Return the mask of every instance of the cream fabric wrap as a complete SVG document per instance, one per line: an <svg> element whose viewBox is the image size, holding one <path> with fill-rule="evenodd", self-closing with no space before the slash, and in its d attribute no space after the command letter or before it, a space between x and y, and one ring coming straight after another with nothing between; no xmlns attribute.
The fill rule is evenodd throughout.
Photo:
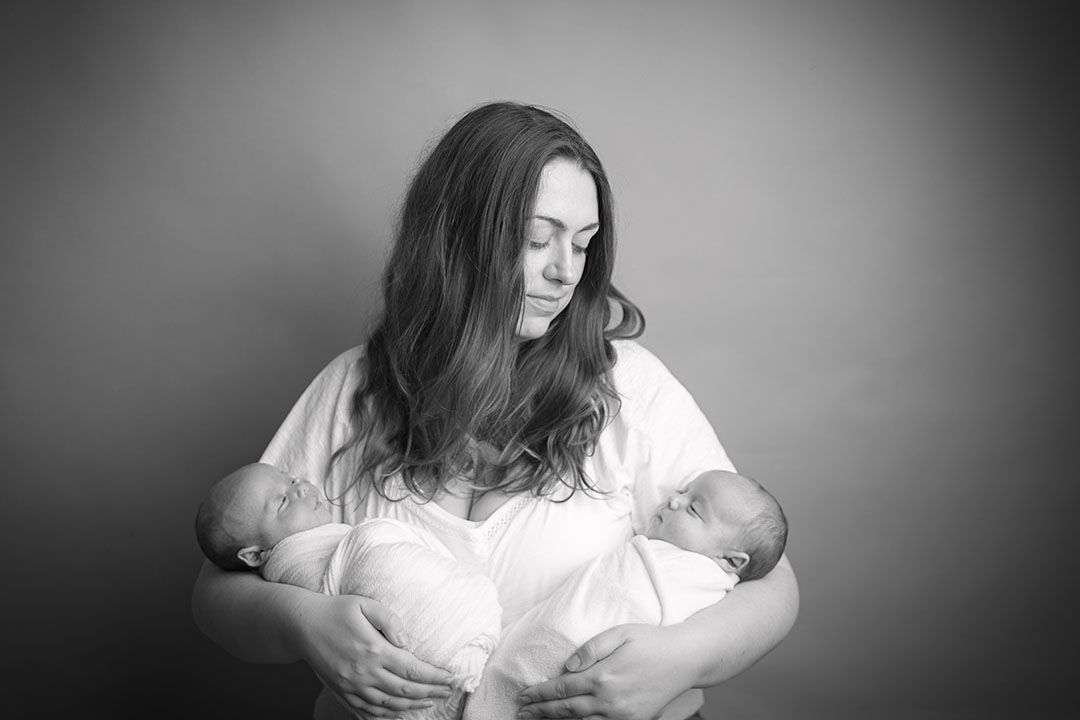
<svg viewBox="0 0 1080 720"><path fill-rule="evenodd" d="M322 592L324 576L330 559L334 552L347 534L352 530L352 526L345 524L328 524L286 537L274 546L269 553L266 561L260 568L261 575L269 581L303 587L314 592Z"/></svg>
<svg viewBox="0 0 1080 720"><path fill-rule="evenodd" d="M550 596L504 631L502 640L487 663L480 685L466 700L464 720L511 720L520 708L516 699L522 690L561 675L565 663L578 647L604 630L625 623L667 625L681 622L697 611L718 601L735 585L735 577L724 572L714 561L703 555L683 550L666 542L637 535L625 546L597 559L573 575Z"/></svg>
<svg viewBox="0 0 1080 720"><path fill-rule="evenodd" d="M448 701L437 701L433 708L405 713L408 718L457 718L463 695L477 687L485 663L498 641L502 616L496 588L486 576L464 568L435 536L419 528L391 519L372 519L353 527L332 524L288 537L275 547L262 572L268 580L290 582L332 595L353 594L373 598L397 613L410 640L407 648L419 659L452 672L455 694ZM312 584L317 574L320 582Z"/></svg>

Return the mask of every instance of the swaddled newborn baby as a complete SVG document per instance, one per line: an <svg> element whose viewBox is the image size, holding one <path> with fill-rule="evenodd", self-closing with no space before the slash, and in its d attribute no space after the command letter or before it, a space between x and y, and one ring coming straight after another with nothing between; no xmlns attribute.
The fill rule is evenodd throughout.
<svg viewBox="0 0 1080 720"><path fill-rule="evenodd" d="M486 576L469 570L458 563L442 542L426 531L391 519L374 519L352 526L331 523L330 507L322 492L314 484L285 475L273 466L257 463L243 467L215 484L196 516L196 535L206 557L224 569L257 569L267 580L291 584L327 594L356 594L380 601L396 613L410 632L406 648L420 659L453 673L453 696L426 709L407 712L409 718L453 718L458 715L464 693L476 688L484 665L500 635L501 613L496 588Z"/></svg>
<svg viewBox="0 0 1080 720"><path fill-rule="evenodd" d="M685 490L669 497L650 520L645 535L636 535L625 546L590 563L566 580L553 594L506 629L503 638L488 662L479 687L466 700L464 720L510 720L521 710L520 692L562 674L567 659L584 643L607 628L629 623L668 625L681 622L694 613L720 600L738 582L761 578L777 564L786 543L787 523L779 504L761 485L748 477L725 471L709 471L695 478Z"/></svg>

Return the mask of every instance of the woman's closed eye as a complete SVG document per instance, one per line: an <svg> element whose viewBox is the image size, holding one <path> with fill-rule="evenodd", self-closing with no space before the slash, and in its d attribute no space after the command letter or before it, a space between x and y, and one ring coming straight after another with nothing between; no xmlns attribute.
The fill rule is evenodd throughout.
<svg viewBox="0 0 1080 720"><path fill-rule="evenodd" d="M528 245L529 249L539 251L547 248L550 243L550 240L541 241L533 240L529 240ZM577 255L584 256L588 255L588 246L573 244L572 249L573 253Z"/></svg>

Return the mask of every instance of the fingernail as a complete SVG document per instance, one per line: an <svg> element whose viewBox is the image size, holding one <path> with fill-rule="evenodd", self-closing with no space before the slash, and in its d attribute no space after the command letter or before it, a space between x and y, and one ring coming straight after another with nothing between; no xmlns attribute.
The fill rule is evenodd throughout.
<svg viewBox="0 0 1080 720"><path fill-rule="evenodd" d="M532 711L526 710L522 710L518 712L516 717L522 720L528 720L537 717Z"/></svg>
<svg viewBox="0 0 1080 720"><path fill-rule="evenodd" d="M566 669L572 672L577 670L581 665L581 660L576 654L571 656L568 660L565 665Z"/></svg>
<svg viewBox="0 0 1080 720"><path fill-rule="evenodd" d="M520 704L530 704L532 701L532 697L527 694L520 694L517 699Z"/></svg>

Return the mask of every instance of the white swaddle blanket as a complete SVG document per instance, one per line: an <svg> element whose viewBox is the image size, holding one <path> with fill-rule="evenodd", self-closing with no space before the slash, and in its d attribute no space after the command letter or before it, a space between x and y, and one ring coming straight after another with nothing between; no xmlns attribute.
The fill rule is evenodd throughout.
<svg viewBox="0 0 1080 720"><path fill-rule="evenodd" d="M738 579L722 570L713 560L659 540L651 540L639 535L621 548L590 563L570 577L554 593L504 631L501 642L487 662L480 685L466 700L464 720L511 720L520 708L517 698L522 690L562 674L564 663L576 649L603 630L625 623L667 625L681 622L694 613L720 600Z"/></svg>
<svg viewBox="0 0 1080 720"><path fill-rule="evenodd" d="M457 718L463 695L477 687L485 663L500 638L501 612L496 588L488 577L463 567L436 537L421 529L390 519L373 519L352 527L345 525L325 525L287 538L275 546L262 571L267 580L296 584L331 595L350 594L366 596L385 604L399 616L411 642L406 648L425 661L452 673L453 696L429 709L409 711L405 716L418 719Z"/></svg>
<svg viewBox="0 0 1080 720"><path fill-rule="evenodd" d="M259 569L262 576L269 581L303 587L314 592L322 592L323 580L329 560L343 539L352 529L350 525L331 523L288 536L275 545L268 554L266 561Z"/></svg>

